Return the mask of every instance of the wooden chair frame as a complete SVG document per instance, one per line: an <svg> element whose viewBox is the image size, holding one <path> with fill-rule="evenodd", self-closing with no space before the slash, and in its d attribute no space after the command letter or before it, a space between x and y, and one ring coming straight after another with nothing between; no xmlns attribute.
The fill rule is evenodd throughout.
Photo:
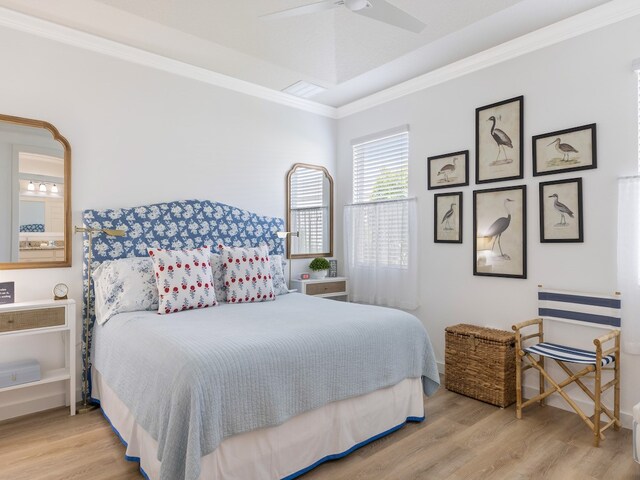
<svg viewBox="0 0 640 480"><path fill-rule="evenodd" d="M598 447L601 439L605 439L604 432L613 425L614 430L619 430L621 426L620 417L620 330L612 330L594 340L596 360L595 365L588 365L574 373L562 360L553 359L569 377L561 382L557 382L545 371L545 356L539 355L537 361L531 353L524 351L523 342L537 337L539 343L544 342L543 323L543 318L536 318L511 326L515 333L516 347L516 415L517 419L522 419L522 409L536 402L544 406L546 397L557 392L576 412L592 431L594 436L594 446ZM578 405L562 389L572 383L576 383L580 388L594 403L594 417L588 417ZM523 402L522 388L523 382L523 372L534 367L539 373L539 394L532 398ZM613 412L601 403L602 392L614 387L614 405ZM593 372L595 381L593 392L580 380ZM602 371L614 371L614 379L602 385ZM612 354L616 355L612 366L602 367L602 358ZM522 329L538 325L538 332L525 335L521 334ZM603 351L603 344L614 339L614 346ZM601 426L601 416L602 412L609 418L609 422ZM546 391L545 380L551 385L551 389ZM529 363L524 366L525 360Z"/></svg>

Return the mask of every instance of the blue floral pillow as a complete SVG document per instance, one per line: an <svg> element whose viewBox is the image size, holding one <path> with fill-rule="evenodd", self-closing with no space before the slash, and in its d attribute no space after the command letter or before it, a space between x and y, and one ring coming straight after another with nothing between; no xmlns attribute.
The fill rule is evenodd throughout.
<svg viewBox="0 0 640 480"><path fill-rule="evenodd" d="M93 273L92 277L94 284L96 321L101 325L118 313L135 311L158 310L158 291L154 274L153 261L147 257L133 257L103 262Z"/></svg>

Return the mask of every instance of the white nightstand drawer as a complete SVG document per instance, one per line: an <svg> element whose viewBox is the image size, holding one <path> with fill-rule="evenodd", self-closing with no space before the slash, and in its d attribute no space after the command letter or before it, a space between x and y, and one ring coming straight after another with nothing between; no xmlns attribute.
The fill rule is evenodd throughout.
<svg viewBox="0 0 640 480"><path fill-rule="evenodd" d="M292 280L291 285L293 288L304 294L344 301L348 301L348 279L344 277L328 277L323 279Z"/></svg>
<svg viewBox="0 0 640 480"><path fill-rule="evenodd" d="M306 294L311 295L317 295L335 293L341 293L346 292L346 281L324 281L326 282L308 284L306 287Z"/></svg>
<svg viewBox="0 0 640 480"><path fill-rule="evenodd" d="M66 322L66 309L62 305L61 307L41 308L37 309L0 312L0 332L9 332L22 330L42 328L58 326L64 326Z"/></svg>

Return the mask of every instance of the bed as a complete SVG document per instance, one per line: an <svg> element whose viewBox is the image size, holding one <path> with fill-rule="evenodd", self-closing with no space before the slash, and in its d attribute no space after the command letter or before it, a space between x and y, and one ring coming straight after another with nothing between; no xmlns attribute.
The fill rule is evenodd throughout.
<svg viewBox="0 0 640 480"><path fill-rule="evenodd" d="M435 392L439 383L435 359L425 329L413 315L397 310L339 302L293 293L279 296L275 302L237 305L223 304L212 308L162 315L147 310L116 314L106 324L93 326L90 334L91 367L91 398L99 403L105 416L126 447L126 459L139 461L143 476L154 480L203 479L294 479L323 462L343 456L365 444L402 427L408 421L424 421L423 395ZM282 219L264 217L223 204L193 200L126 209L83 212L85 224L98 228L116 228L128 231L126 238L100 237L92 250L95 268L103 261L142 255L149 247L182 248L205 244L252 245L267 244L272 252L283 253L283 247L275 232L283 229Z"/></svg>

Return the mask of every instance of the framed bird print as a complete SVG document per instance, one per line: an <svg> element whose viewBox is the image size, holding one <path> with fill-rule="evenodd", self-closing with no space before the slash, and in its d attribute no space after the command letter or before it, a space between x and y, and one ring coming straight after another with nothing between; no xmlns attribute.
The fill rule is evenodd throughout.
<svg viewBox="0 0 640 480"><path fill-rule="evenodd" d="M569 129L557 131L532 137L533 159L533 175L536 176L598 168L597 167L596 131L596 124L590 124Z"/></svg>
<svg viewBox="0 0 640 480"><path fill-rule="evenodd" d="M527 272L526 251L526 186L520 186L479 190L474 191L473 205L474 259L474 275L519 278L526 279Z"/></svg>
<svg viewBox="0 0 640 480"><path fill-rule="evenodd" d="M469 150L434 156L427 158L427 186L429 190L448 188L458 186L465 186L469 184L469 166L468 164Z"/></svg>
<svg viewBox="0 0 640 480"><path fill-rule="evenodd" d="M476 113L476 184L523 178L523 95L493 104L477 108Z"/></svg>
<svg viewBox="0 0 640 480"><path fill-rule="evenodd" d="M434 243L462 243L462 206L463 192L450 192L452 193L434 194Z"/></svg>
<svg viewBox="0 0 640 480"><path fill-rule="evenodd" d="M547 182L541 182L539 186L540 204L540 241L544 243L580 243L584 241L583 236L582 182L581 178L570 179Z"/></svg>

